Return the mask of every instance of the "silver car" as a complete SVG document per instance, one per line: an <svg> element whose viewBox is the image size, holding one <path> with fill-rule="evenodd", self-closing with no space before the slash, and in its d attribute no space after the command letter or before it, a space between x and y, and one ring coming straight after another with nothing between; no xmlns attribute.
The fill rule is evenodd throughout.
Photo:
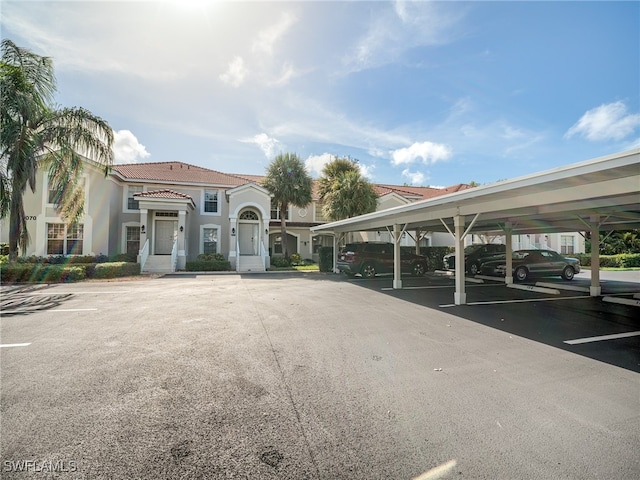
<svg viewBox="0 0 640 480"><path fill-rule="evenodd" d="M513 252L512 259L512 270L514 278L519 281L524 281L531 276L560 276L565 280L572 280L575 274L580 273L580 263L578 259L569 257L565 257L554 251L550 250L518 250ZM504 257L500 259L491 260L484 262L481 266L481 272L486 275L505 276L506 272L506 260Z"/></svg>

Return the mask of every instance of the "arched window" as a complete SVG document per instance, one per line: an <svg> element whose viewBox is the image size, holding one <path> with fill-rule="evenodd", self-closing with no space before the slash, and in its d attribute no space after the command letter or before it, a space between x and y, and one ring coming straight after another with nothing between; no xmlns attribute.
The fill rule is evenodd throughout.
<svg viewBox="0 0 640 480"><path fill-rule="evenodd" d="M243 212L242 212L240 216L240 220L259 220L257 213L251 210L247 210Z"/></svg>

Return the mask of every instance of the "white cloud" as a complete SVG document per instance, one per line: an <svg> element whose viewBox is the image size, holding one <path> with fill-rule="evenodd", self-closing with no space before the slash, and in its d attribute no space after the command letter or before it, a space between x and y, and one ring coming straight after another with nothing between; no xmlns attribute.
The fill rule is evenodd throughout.
<svg viewBox="0 0 640 480"><path fill-rule="evenodd" d="M260 52L272 55L274 45L290 28L297 20L295 16L288 12L284 12L277 23L260 31L257 38L253 44L252 51L261 53Z"/></svg>
<svg viewBox="0 0 640 480"><path fill-rule="evenodd" d="M136 163L138 160L146 158L150 156L144 145L140 144L138 140L130 130L120 130L118 131L114 131L114 145L113 143L114 159L115 163Z"/></svg>
<svg viewBox="0 0 640 480"><path fill-rule="evenodd" d="M424 184L425 176L422 172L416 171L418 172L412 172L408 169L402 170L402 176L408 179L410 184L413 185L420 186Z"/></svg>
<svg viewBox="0 0 640 480"><path fill-rule="evenodd" d="M316 177L320 176L325 165L333 160L336 156L329 153L324 153L320 155L310 155L305 161L305 166L311 175Z"/></svg>
<svg viewBox="0 0 640 480"><path fill-rule="evenodd" d="M410 147L398 149L391 152L392 160L392 165L409 164L416 162L420 158L424 164L432 164L440 161L449 159L452 154L451 148L446 145L427 141L420 143L413 143Z"/></svg>
<svg viewBox="0 0 640 480"><path fill-rule="evenodd" d="M640 114L627 114L627 107L623 102L619 101L608 104L603 104L586 112L565 134L565 138L570 138L575 135L580 135L591 141L620 140L632 134L640 125Z"/></svg>
<svg viewBox="0 0 640 480"><path fill-rule="evenodd" d="M220 80L224 83L229 85L233 87L239 87L244 81L248 73L248 70L242 57L236 56L229 64L227 71L219 76Z"/></svg>
<svg viewBox="0 0 640 480"><path fill-rule="evenodd" d="M337 156L329 153L324 153L320 155L310 155L305 161L305 166L311 175L317 177L321 176L324 166L328 163L334 160ZM357 166L361 175L370 180L373 178L373 170L375 169L375 165L366 165L358 161Z"/></svg>
<svg viewBox="0 0 640 480"><path fill-rule="evenodd" d="M361 163L358 163L358 167L362 176L366 177L370 181L374 179L374 175L373 171L375 170L375 165L365 165Z"/></svg>
<svg viewBox="0 0 640 480"><path fill-rule="evenodd" d="M268 159L274 158L277 154L283 150L283 146L277 139L270 137L265 133L261 133L256 135L253 137L241 140L242 142L247 143L253 143L257 145L263 152Z"/></svg>

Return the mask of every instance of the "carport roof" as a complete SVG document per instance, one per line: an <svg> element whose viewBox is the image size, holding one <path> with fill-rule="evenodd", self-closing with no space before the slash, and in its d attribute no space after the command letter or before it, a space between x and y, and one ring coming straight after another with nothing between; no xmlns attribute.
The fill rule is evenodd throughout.
<svg viewBox="0 0 640 480"><path fill-rule="evenodd" d="M314 233L381 230L398 223L407 230L442 231L453 230L453 217L459 215L464 217L470 233L493 233L502 232L507 224L511 224L512 234L567 232L590 230L590 222L595 221L601 231L640 228L640 148L626 151L538 173L490 184L360 216L316 226L311 229Z"/></svg>

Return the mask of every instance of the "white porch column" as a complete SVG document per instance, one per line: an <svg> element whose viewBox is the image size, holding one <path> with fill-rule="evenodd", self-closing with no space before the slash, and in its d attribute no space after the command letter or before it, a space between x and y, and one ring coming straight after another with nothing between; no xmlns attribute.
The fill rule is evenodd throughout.
<svg viewBox="0 0 640 480"><path fill-rule="evenodd" d="M454 218L455 236L455 282L454 305L461 305L466 304L465 279L464 244L464 235L465 217L457 214Z"/></svg>
<svg viewBox="0 0 640 480"><path fill-rule="evenodd" d="M504 227L506 248L505 255L506 263L505 284L513 284L513 273L512 269L513 263L512 254L513 250L512 245L512 226L511 222L506 222Z"/></svg>
<svg viewBox="0 0 640 480"><path fill-rule="evenodd" d="M599 249L600 245L599 234L599 216L593 216L590 218L591 248L591 275L590 296L597 296L601 295L599 258Z"/></svg>
<svg viewBox="0 0 640 480"><path fill-rule="evenodd" d="M178 211L178 235L177 268L181 270L185 269L186 265L186 236L187 232L186 219L186 211Z"/></svg>
<svg viewBox="0 0 640 480"><path fill-rule="evenodd" d="M400 247L399 243L400 243L401 236L398 224L394 224L393 228L394 248L394 270L393 289L402 289L401 270Z"/></svg>
<svg viewBox="0 0 640 480"><path fill-rule="evenodd" d="M148 209L140 209L140 249L142 249L150 235L151 227L147 222L148 218ZM151 248L151 245L148 247Z"/></svg>

